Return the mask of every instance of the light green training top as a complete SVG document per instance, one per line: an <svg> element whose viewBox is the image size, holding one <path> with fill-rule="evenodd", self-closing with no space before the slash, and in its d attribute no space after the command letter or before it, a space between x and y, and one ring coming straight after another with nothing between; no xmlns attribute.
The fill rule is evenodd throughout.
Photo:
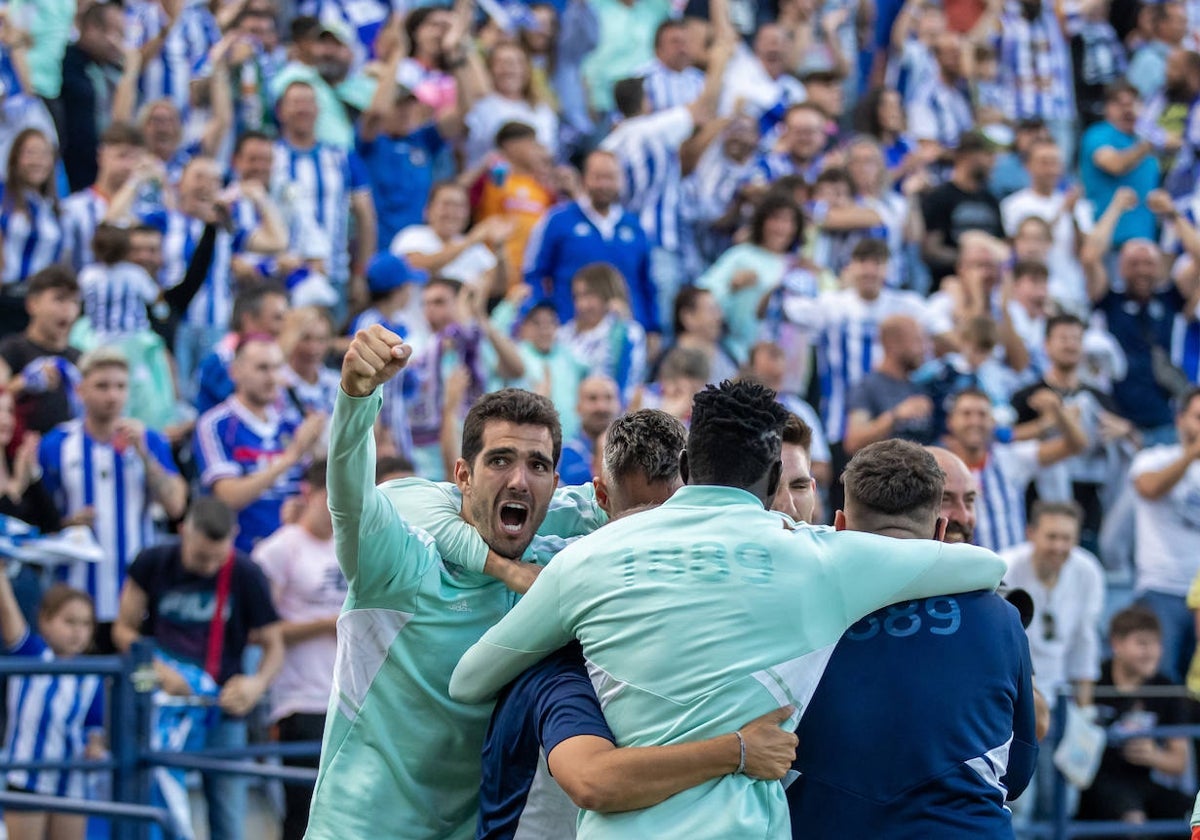
<svg viewBox="0 0 1200 840"><path fill-rule="evenodd" d="M1200 826L1200 793L1198 793L1195 802L1190 824L1193 829Z"/></svg>
<svg viewBox="0 0 1200 840"><path fill-rule="evenodd" d="M464 655L451 680L450 696L469 702L483 702L530 665L574 638L580 639L607 720L621 746L668 745L714 737L785 704L796 707L793 726L810 699L839 637L858 619L883 606L907 600L998 586L1006 566L994 553L975 547L801 527L792 529L745 490L713 486L685 486L659 508L616 521L562 551L511 612ZM782 785L730 775L704 783L643 811L604 815L585 811L580 824L579 839L678 838L724 840L791 838L788 813Z"/></svg>
<svg viewBox="0 0 1200 840"><path fill-rule="evenodd" d="M491 708L454 701L448 695L449 676L464 651L509 610L518 597L497 581L481 573L488 549L476 530L460 518L461 497L455 487L411 478L374 487L375 453L372 426L383 400L378 392L359 400L339 392L332 417L327 482L337 558L350 586L338 627L335 673L307 840L340 840L378 836L416 840L466 840L474 836L481 769L480 754ZM560 528L565 536L585 533L604 523L588 487L557 493L544 527ZM562 545L562 539L538 539L528 555L544 561ZM444 563L437 541L463 564Z"/></svg>

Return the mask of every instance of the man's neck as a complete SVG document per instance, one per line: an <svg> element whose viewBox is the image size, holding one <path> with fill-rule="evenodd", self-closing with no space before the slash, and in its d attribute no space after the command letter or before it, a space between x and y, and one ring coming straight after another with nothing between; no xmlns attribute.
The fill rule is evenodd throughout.
<svg viewBox="0 0 1200 840"><path fill-rule="evenodd" d="M1031 185L1032 192L1042 198L1049 198L1053 197L1056 191L1056 186L1054 183L1046 184L1040 184L1034 181Z"/></svg>
<svg viewBox="0 0 1200 840"><path fill-rule="evenodd" d="M1065 368L1056 366L1052 366L1044 373L1044 379L1050 386L1059 390L1075 390L1079 385L1078 367L1073 367Z"/></svg>
<svg viewBox="0 0 1200 840"><path fill-rule="evenodd" d="M968 448L955 438L947 436L943 439L943 446L959 457L971 468L975 468L979 466L986 460L987 452L987 448Z"/></svg>
<svg viewBox="0 0 1200 840"><path fill-rule="evenodd" d="M1060 569L1040 562L1036 556L1031 560L1035 575L1044 588L1051 591L1057 584L1060 574Z"/></svg>
<svg viewBox="0 0 1200 840"><path fill-rule="evenodd" d="M85 414L83 421L84 429L88 436L94 440L101 442L106 442L110 441L114 433L116 422L116 418L106 421L101 421L91 416Z"/></svg>
<svg viewBox="0 0 1200 840"><path fill-rule="evenodd" d="M885 355L883 359L877 367L878 372L897 380L908 380L908 373L899 361Z"/></svg>
<svg viewBox="0 0 1200 840"><path fill-rule="evenodd" d="M67 340L65 336L61 337L44 332L31 323L27 329L25 335L28 340L40 346L57 352L61 352L65 350L67 346Z"/></svg>
<svg viewBox="0 0 1200 840"><path fill-rule="evenodd" d="M978 192L981 186L971 175L956 169L951 172L951 182L962 191L967 192Z"/></svg>
<svg viewBox="0 0 1200 840"><path fill-rule="evenodd" d="M300 522L301 526L313 539L324 542L329 541L333 536L332 526L326 527L323 522L319 524L313 521L317 517L312 517L305 515Z"/></svg>
<svg viewBox="0 0 1200 840"><path fill-rule="evenodd" d="M1145 682L1137 672L1127 667L1120 660L1113 659L1111 666L1111 673L1114 687L1121 690L1130 691L1141 687Z"/></svg>
<svg viewBox="0 0 1200 840"><path fill-rule="evenodd" d="M252 415L261 420L267 420L269 416L268 406L257 406L247 400L241 395L235 393L234 397L241 406Z"/></svg>
<svg viewBox="0 0 1200 840"><path fill-rule="evenodd" d="M316 145L316 140L315 133L299 132L284 129L282 135L285 141L294 148L301 151L307 151Z"/></svg>

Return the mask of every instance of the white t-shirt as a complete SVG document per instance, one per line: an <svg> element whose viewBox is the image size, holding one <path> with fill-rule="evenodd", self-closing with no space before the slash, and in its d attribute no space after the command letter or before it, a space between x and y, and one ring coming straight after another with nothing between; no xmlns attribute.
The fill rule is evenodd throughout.
<svg viewBox="0 0 1200 840"><path fill-rule="evenodd" d="M1034 605L1034 619L1027 631L1033 665L1040 689L1052 702L1059 694L1059 689L1076 680L1096 681L1100 674L1099 624L1104 607L1105 587L1104 574L1098 560L1091 552L1077 546L1072 549L1054 587L1048 590L1038 578L1032 562L1032 545L1027 542L1001 552L1001 556L1010 568L1004 579L1007 585L1023 589L1029 593Z"/></svg>
<svg viewBox="0 0 1200 840"><path fill-rule="evenodd" d="M1192 463L1181 480L1165 495L1157 500L1148 500L1135 492L1135 550L1136 590L1140 592L1149 590L1184 597L1200 568L1200 464ZM1182 445L1163 445L1144 450L1135 455L1128 475L1131 481L1144 474L1159 471L1183 455Z"/></svg>
<svg viewBox="0 0 1200 840"><path fill-rule="evenodd" d="M498 264L494 255L486 246L476 244L469 247L437 273L444 277L467 283L475 283L482 274L494 268ZM428 225L415 225L402 229L391 242L390 251L393 255L403 257L409 254L436 254L448 246Z"/></svg>
<svg viewBox="0 0 1200 840"><path fill-rule="evenodd" d="M1049 293L1053 299L1066 303L1073 309L1088 304L1085 279L1076 254L1076 224L1084 235L1092 228L1090 205L1083 201L1077 202L1073 214L1060 214L1065 196L1061 191L1047 197L1038 195L1030 187L1007 196L1000 204L1005 232L1014 237L1022 221L1031 217L1037 217L1051 223L1052 245L1047 257L1047 267L1049 271Z"/></svg>
<svg viewBox="0 0 1200 840"><path fill-rule="evenodd" d="M533 106L523 100L512 100L493 93L481 99L469 110L464 119L467 132L466 149L468 166L476 166L495 146L495 135L505 123L514 122L525 123L536 131L538 142L545 146L553 156L557 157L559 120L553 109L544 103Z"/></svg>
<svg viewBox="0 0 1200 840"><path fill-rule="evenodd" d="M338 616L346 599L347 584L336 559L333 539L319 540L298 524L286 525L256 545L252 555L269 581L276 610L283 621L304 622ZM271 687L272 721L297 713L323 714L327 711L337 651L336 635L323 633L288 647L281 672Z"/></svg>

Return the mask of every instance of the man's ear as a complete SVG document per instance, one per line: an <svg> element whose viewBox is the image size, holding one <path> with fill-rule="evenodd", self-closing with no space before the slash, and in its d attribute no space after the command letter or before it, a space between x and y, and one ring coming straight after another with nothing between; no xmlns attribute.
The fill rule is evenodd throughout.
<svg viewBox="0 0 1200 840"><path fill-rule="evenodd" d="M782 475L782 464L781 460L776 460L770 469L768 477L767 493L768 499L774 499L780 487Z"/></svg>
<svg viewBox="0 0 1200 840"><path fill-rule="evenodd" d="M841 508L835 512L834 527L836 531L843 531L847 529L846 517L844 512Z"/></svg>
<svg viewBox="0 0 1200 840"><path fill-rule="evenodd" d="M945 536L948 525L948 518L940 516L937 519L935 526L934 540L940 542L945 542Z"/></svg>
<svg viewBox="0 0 1200 840"><path fill-rule="evenodd" d="M685 485L689 483L689 471L688 454L686 449L681 451L680 456L679 470L682 481Z"/></svg>
<svg viewBox="0 0 1200 840"><path fill-rule="evenodd" d="M592 479L597 502L601 508L611 517L610 504L610 498L606 484L602 476L596 476Z"/></svg>
<svg viewBox="0 0 1200 840"><path fill-rule="evenodd" d="M463 458L459 458L456 462L454 470L454 479L456 484L461 492L465 493L470 485L471 473L469 464Z"/></svg>

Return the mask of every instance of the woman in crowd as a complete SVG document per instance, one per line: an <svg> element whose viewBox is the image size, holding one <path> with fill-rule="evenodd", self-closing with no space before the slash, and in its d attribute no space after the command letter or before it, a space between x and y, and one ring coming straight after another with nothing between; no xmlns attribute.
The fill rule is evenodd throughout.
<svg viewBox="0 0 1200 840"><path fill-rule="evenodd" d="M41 130L30 128L20 132L12 142L6 164L7 179L0 202L0 336L20 332L27 322L23 297L13 288L38 271L60 259L63 234L55 188L55 150L48 137Z"/></svg>

